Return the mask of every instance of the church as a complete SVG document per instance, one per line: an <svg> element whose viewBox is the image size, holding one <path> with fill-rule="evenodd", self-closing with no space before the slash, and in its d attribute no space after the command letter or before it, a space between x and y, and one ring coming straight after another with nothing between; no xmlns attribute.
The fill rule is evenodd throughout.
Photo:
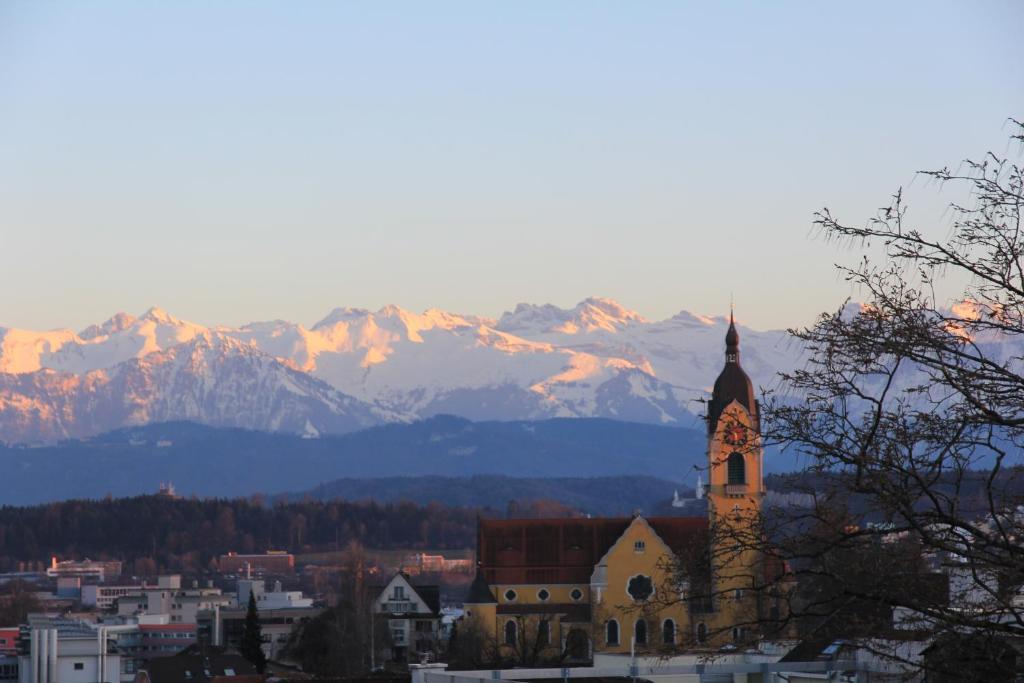
<svg viewBox="0 0 1024 683"><path fill-rule="evenodd" d="M707 515L698 517L570 518L560 519L480 519L477 531L477 573L464 601L464 625L473 624L493 648L493 658L533 665L558 659L564 662L587 661L596 653L660 654L716 648L757 638L756 625L779 609L757 588L772 569L758 552L737 541L736 534L754 526L764 499L763 460L758 410L752 383L740 365L738 333L731 315L725 342L725 362L707 407Z"/></svg>

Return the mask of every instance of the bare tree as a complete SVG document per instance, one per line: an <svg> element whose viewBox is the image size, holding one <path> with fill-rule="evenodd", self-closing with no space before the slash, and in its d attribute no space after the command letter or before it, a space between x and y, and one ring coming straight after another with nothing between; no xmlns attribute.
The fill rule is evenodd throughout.
<svg viewBox="0 0 1024 683"><path fill-rule="evenodd" d="M1006 655L1024 636L1024 483L1020 466L1024 440L1024 239L1020 216L1024 197L1024 168L1003 156L990 153L979 161L966 161L958 168L922 172L922 177L966 192L967 200L950 205L951 225L942 231L912 226L902 190L864 226L847 225L824 208L814 222L826 239L842 241L866 253L856 266L838 268L863 295L864 303L821 315L811 327L789 331L807 352L806 365L782 376L783 389L763 401L764 437L806 457L811 464L788 485L802 494L799 504L768 506L744 541L784 563L799 589L789 594L780 622L799 623L804 633L879 635L878 624L897 622L895 631L935 646L924 662L949 680L999 680L1017 673L1019 657ZM1002 653L984 674L965 663L997 650ZM1024 125L1012 120L1011 147L1024 143ZM885 255L880 259L865 255L877 246Z"/></svg>

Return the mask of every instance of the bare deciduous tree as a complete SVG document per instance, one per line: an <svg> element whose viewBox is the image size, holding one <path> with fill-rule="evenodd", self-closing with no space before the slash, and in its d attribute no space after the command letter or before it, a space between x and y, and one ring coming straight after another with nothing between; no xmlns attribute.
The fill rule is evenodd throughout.
<svg viewBox="0 0 1024 683"><path fill-rule="evenodd" d="M825 208L814 221L826 239L843 241L866 252L881 246L883 258L864 257L855 267L839 267L845 278L863 294L864 303L821 315L812 327L790 331L807 352L806 365L783 376L782 390L764 401L763 428L766 439L805 456L811 464L791 485L806 494L799 505L767 507L757 535L761 550L774 553L787 562L800 587L789 600L787 617L801 622L805 630L857 636L879 635L876 626L894 614L898 633L938 646L925 662L943 669L941 676L978 676L961 665L987 647L1008 648L1024 637L1024 483L1020 467L1024 444L1024 239L1020 216L1024 197L1024 168L1005 157L990 153L984 159L920 174L938 183L966 191L967 201L951 204L951 225L943 231L913 227L902 192L863 226L847 225ZM1024 143L1024 125L1013 120L1012 146ZM1006 666L1016 670L1018 658L1003 657Z"/></svg>

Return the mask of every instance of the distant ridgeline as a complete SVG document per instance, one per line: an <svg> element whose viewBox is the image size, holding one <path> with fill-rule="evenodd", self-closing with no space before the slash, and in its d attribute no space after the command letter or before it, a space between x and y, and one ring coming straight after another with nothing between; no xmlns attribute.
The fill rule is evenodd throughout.
<svg viewBox="0 0 1024 683"><path fill-rule="evenodd" d="M694 487L698 467L706 461L704 438L701 430L599 419L574 418L526 422L472 422L461 418L439 416L419 422L381 426L345 435L306 439L295 435L210 427L187 423L170 423L120 430L86 440L75 440L40 448L0 447L0 467L5 474L0 489L0 504L27 504L74 498L124 497L154 492L160 481L171 481L182 495L232 497L261 492L273 494L314 490L335 480L397 477L501 475L537 478L582 478L616 476L645 476L673 482L647 489L646 500L671 499L674 488ZM405 496L414 500L425 500L405 486ZM480 501L462 500L456 504L475 505Z"/></svg>

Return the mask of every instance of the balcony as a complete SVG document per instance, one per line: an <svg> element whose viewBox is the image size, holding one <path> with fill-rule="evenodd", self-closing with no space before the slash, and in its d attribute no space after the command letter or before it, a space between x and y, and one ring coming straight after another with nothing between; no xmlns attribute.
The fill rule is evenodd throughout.
<svg viewBox="0 0 1024 683"><path fill-rule="evenodd" d="M417 610L417 603L412 601L388 601L382 604L382 611L391 614L402 614L416 612Z"/></svg>

